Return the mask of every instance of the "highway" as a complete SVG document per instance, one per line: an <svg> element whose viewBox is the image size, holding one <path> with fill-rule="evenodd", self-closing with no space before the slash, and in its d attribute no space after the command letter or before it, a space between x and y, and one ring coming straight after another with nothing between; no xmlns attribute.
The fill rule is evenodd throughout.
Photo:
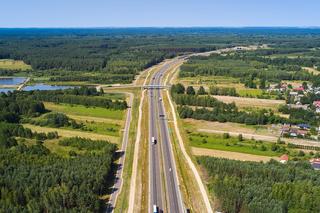
<svg viewBox="0 0 320 213"><path fill-rule="evenodd" d="M156 89L149 89L149 115L150 119L149 128L149 139L150 146L149 150L150 166L149 168L150 172L150 212L152 212L153 205L155 205L159 208L159 212L184 212L183 203L179 187L177 173L172 148L166 115L164 107L162 94L161 93L161 89L154 88ZM152 77L150 85L162 85L162 75L180 61L176 59L163 65ZM157 143L152 145L151 141L152 136L157 139ZM161 179L163 173L164 180ZM166 188L163 190L162 185Z"/></svg>
<svg viewBox="0 0 320 213"><path fill-rule="evenodd" d="M156 93L154 89L150 89L149 92L149 144L150 142L149 151L149 168L150 180L149 182L151 209L153 205L157 205L160 210L164 208L162 200L162 192L161 169L161 163L160 159L161 153L158 136L159 135L157 125L158 114L156 108ZM156 85L157 83L156 79L160 78L157 72L156 74L152 76L151 85ZM151 144L152 138L153 137L157 140L156 144Z"/></svg>

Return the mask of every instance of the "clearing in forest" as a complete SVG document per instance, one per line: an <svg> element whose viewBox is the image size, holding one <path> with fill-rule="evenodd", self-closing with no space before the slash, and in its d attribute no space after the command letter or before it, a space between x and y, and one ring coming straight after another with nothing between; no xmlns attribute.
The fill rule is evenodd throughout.
<svg viewBox="0 0 320 213"><path fill-rule="evenodd" d="M5 70L19 70L23 71L30 70L32 69L30 65L26 64L22 61L20 60L4 59L0 59L0 69Z"/></svg>

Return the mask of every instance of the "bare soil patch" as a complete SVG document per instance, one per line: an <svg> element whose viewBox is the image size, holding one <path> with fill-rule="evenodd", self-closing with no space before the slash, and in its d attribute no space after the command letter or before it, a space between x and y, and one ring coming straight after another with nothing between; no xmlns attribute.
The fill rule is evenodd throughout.
<svg viewBox="0 0 320 213"><path fill-rule="evenodd" d="M193 154L197 156L210 156L219 158L223 158L235 160L246 161L250 161L261 162L259 161L267 162L271 160L272 159L278 160L280 158L276 157L273 157L263 156L248 154L234 152L224 151L209 149L199 148L193 147L192 150Z"/></svg>
<svg viewBox="0 0 320 213"><path fill-rule="evenodd" d="M279 107L279 105L285 104L285 101L283 100L275 100L267 99L249 98L242 97L224 96L212 96L217 99L219 99L218 100L226 103L230 103L234 102L238 107L242 108L249 107L260 108L264 108L275 109Z"/></svg>

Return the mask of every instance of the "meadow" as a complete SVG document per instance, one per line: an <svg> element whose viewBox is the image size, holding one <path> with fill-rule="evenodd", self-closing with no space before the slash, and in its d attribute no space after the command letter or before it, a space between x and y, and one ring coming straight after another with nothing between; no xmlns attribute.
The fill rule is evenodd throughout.
<svg viewBox="0 0 320 213"><path fill-rule="evenodd" d="M4 59L0 59L0 70L7 70L24 71L30 70L32 69L31 66L25 63L21 60Z"/></svg>
<svg viewBox="0 0 320 213"><path fill-rule="evenodd" d="M96 117L103 118L118 120L122 120L124 117L124 111L118 110L114 110L98 107L87 107L80 105L61 104L57 104L46 102L45 105L46 108L53 111L65 113L66 114L82 116Z"/></svg>

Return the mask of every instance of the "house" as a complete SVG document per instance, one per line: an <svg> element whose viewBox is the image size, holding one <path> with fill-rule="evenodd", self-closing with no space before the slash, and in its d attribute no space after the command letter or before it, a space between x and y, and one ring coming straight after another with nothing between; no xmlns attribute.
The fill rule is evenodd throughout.
<svg viewBox="0 0 320 213"><path fill-rule="evenodd" d="M307 110L309 106L310 105L305 104L303 105L299 102L298 102L294 104L288 104L288 107L291 109L302 109Z"/></svg>
<svg viewBox="0 0 320 213"><path fill-rule="evenodd" d="M311 159L310 162L311 166L316 170L320 170L320 158L313 158L315 159Z"/></svg>
<svg viewBox="0 0 320 213"><path fill-rule="evenodd" d="M298 92L301 91L299 92L304 92L304 88L301 86L293 89L294 91Z"/></svg>
<svg viewBox="0 0 320 213"><path fill-rule="evenodd" d="M289 158L290 157L286 154L285 154L281 156L279 160L279 162L284 164L288 162Z"/></svg>
<svg viewBox="0 0 320 213"><path fill-rule="evenodd" d="M314 101L313 104L316 108L320 108L320 101Z"/></svg>
<svg viewBox="0 0 320 213"><path fill-rule="evenodd" d="M316 113L320 113L320 101L314 101L313 104L316 108Z"/></svg>
<svg viewBox="0 0 320 213"><path fill-rule="evenodd" d="M292 125L288 124L284 124L281 129L281 135L285 137L296 137L300 136L304 137L308 135L310 129L310 125L306 124Z"/></svg>
<svg viewBox="0 0 320 213"><path fill-rule="evenodd" d="M308 131L303 129L298 129L296 133L298 136L302 136L305 137L308 133Z"/></svg>
<svg viewBox="0 0 320 213"><path fill-rule="evenodd" d="M298 92L293 92L292 90L289 94L291 95L289 96L297 96L298 94Z"/></svg>
<svg viewBox="0 0 320 213"><path fill-rule="evenodd" d="M310 125L306 124L299 124L297 125L300 129L309 130L310 129Z"/></svg>

